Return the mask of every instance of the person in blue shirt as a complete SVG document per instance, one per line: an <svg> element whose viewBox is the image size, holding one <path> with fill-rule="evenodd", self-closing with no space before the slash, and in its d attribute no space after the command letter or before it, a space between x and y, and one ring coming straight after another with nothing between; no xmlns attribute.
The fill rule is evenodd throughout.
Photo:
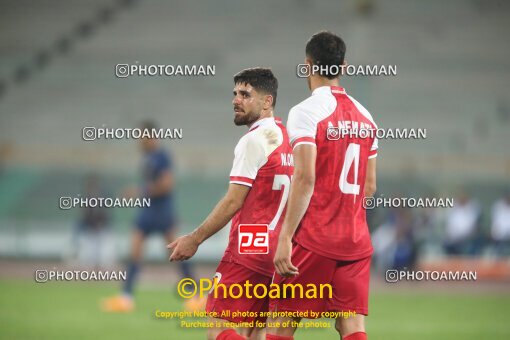
<svg viewBox="0 0 510 340"><path fill-rule="evenodd" d="M134 309L133 289L140 269L144 241L150 234L155 233L163 234L167 243L172 242L175 238L175 234L177 223L177 218L174 206L174 199L173 190L174 186L173 163L170 154L161 147L157 139L149 138L141 138L140 142L143 154L143 181L140 190L128 190L127 196L145 198L150 198L150 206L141 208L137 216L131 244L131 252L127 270L127 277L123 287L123 293L119 296L113 297L103 301L103 310L114 312L126 312ZM180 267L183 277L193 278L189 263L181 262ZM151 122L144 122L140 128L150 130L158 128Z"/></svg>

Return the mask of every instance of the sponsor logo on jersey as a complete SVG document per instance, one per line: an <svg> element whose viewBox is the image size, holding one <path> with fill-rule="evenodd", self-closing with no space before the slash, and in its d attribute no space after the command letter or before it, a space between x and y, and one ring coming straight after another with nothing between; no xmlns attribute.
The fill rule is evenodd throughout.
<svg viewBox="0 0 510 340"><path fill-rule="evenodd" d="M240 224L238 230L239 235L238 236L239 244L238 246L239 254L269 254L269 229L267 224Z"/></svg>

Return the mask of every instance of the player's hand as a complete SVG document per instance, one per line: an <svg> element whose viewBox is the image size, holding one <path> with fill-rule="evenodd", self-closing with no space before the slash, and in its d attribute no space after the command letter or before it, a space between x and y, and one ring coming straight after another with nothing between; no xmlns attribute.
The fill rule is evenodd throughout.
<svg viewBox="0 0 510 340"><path fill-rule="evenodd" d="M275 254L274 261L276 272L280 275L285 277L299 275L298 268L293 265L291 261L292 243L291 239L279 239L278 246Z"/></svg>
<svg viewBox="0 0 510 340"><path fill-rule="evenodd" d="M173 251L169 259L171 261L181 261L186 260L190 258L195 254L198 249L199 243L192 235L188 234L180 237L171 243L167 245L167 248L173 248Z"/></svg>

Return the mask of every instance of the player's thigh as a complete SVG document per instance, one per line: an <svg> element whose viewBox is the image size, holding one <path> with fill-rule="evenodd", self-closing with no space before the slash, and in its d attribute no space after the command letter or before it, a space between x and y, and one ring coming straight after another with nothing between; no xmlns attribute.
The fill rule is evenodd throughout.
<svg viewBox="0 0 510 340"><path fill-rule="evenodd" d="M213 324L213 327L208 328L207 333L207 339L215 340L220 333L227 329L231 328L229 324L227 324L231 322L230 321L217 318L208 317L208 322ZM259 328L253 327L255 328L238 328L237 333L243 336L247 339L256 340L265 340L266 338L265 328Z"/></svg>
<svg viewBox="0 0 510 340"><path fill-rule="evenodd" d="M221 319L209 317L208 322L214 325L213 327L209 327L207 330L207 339L210 340L215 340L217 337L223 330L228 329L227 325L224 325L225 321Z"/></svg>
<svg viewBox="0 0 510 340"><path fill-rule="evenodd" d="M286 337L292 337L294 334L302 318L278 317L274 318L269 318L267 321L267 334L276 335ZM288 327L282 327L286 322Z"/></svg>
<svg viewBox="0 0 510 340"><path fill-rule="evenodd" d="M336 261L319 255L308 250L299 245L294 245L291 259L293 264L299 268L299 276L283 277L275 274L273 282L279 286L280 290L280 297L270 300L270 311L312 311L320 313L326 310L328 298L331 290L326 289L333 279L336 268ZM299 293L301 289L305 292L310 284L314 285L318 294L326 294L315 298L307 298L306 295L300 298Z"/></svg>
<svg viewBox="0 0 510 340"><path fill-rule="evenodd" d="M145 236L152 234L161 234L166 237L167 233L171 237L176 224L176 220L175 216L171 212L166 209L162 208L144 208L139 214L136 220L137 229L141 231Z"/></svg>
<svg viewBox="0 0 510 340"><path fill-rule="evenodd" d="M262 285L269 287L272 278L256 272L239 264L221 261L217 269L215 275L217 285L210 290L207 300L206 311L210 313L216 313L216 317L238 323L256 321L265 322L265 318L258 316L263 312L269 311L269 302L268 298L256 298L252 290L250 293L251 298L248 298L246 292L239 294L240 287L244 287L245 283L249 281L251 287Z"/></svg>
<svg viewBox="0 0 510 340"><path fill-rule="evenodd" d="M342 312L345 320L349 319L357 314L368 315L368 303L370 272L370 268L371 256L355 261L339 261L336 268L332 282L333 290L333 296L328 302L328 311L333 311Z"/></svg>
<svg viewBox="0 0 510 340"><path fill-rule="evenodd" d="M174 228L169 228L164 232L164 236L165 240L167 243L168 244L172 242L176 239L176 232Z"/></svg>
<svg viewBox="0 0 510 340"><path fill-rule="evenodd" d="M161 233L165 239L166 243L168 244L174 241L177 237L177 223L175 219L170 217L166 217L157 227L157 231ZM168 250L171 251L171 249Z"/></svg>
<svg viewBox="0 0 510 340"><path fill-rule="evenodd" d="M143 231L138 228L135 228L132 233L131 240L131 256L132 260L138 260L140 259L142 255L143 245L146 235Z"/></svg>

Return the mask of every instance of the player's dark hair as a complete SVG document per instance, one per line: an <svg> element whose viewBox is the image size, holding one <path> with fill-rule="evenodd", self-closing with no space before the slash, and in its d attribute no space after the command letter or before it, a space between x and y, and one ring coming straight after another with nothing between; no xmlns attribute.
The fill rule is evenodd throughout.
<svg viewBox="0 0 510 340"><path fill-rule="evenodd" d="M150 120L145 120L140 123L140 128L143 129L149 130L156 129L158 128L157 124L154 121Z"/></svg>
<svg viewBox="0 0 510 340"><path fill-rule="evenodd" d="M314 65L323 65L328 66L320 70L320 75L332 79L337 78L339 74L329 74L330 66L336 65L341 66L344 61L346 50L346 46L344 42L340 37L329 31L322 31L313 35L307 43L306 46L306 54L311 60Z"/></svg>
<svg viewBox="0 0 510 340"><path fill-rule="evenodd" d="M234 76L234 84L248 84L252 86L255 90L271 95L273 97L273 101L272 106L275 107L277 95L278 83L277 79L269 68L264 68L258 67L256 68L251 68L243 70L235 75Z"/></svg>

